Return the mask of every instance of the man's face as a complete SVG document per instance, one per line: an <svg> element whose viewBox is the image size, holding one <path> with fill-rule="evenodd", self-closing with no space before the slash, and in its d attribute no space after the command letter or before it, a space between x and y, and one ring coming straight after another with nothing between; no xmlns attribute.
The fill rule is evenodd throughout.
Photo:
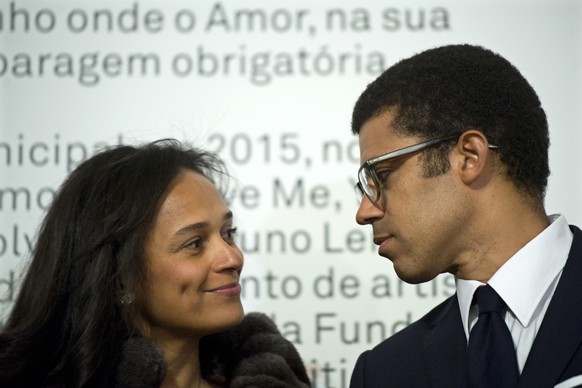
<svg viewBox="0 0 582 388"><path fill-rule="evenodd" d="M471 211L469 200L455 182L453 170L435 177L427 178L423 177L423 167L420 155L424 151L420 151L374 165L381 184L381 197L378 205L374 205L365 195L356 214L356 219L359 224L372 224L375 244L379 245L379 254L391 260L398 276L405 281L412 283L418 283L430 280L441 273L448 272L455 273L460 265L459 259L463 250L462 231L469 219ZM398 135L393 130L392 123L394 116L392 112L387 112L366 122L361 129L359 139L361 164L372 158L430 139Z"/></svg>

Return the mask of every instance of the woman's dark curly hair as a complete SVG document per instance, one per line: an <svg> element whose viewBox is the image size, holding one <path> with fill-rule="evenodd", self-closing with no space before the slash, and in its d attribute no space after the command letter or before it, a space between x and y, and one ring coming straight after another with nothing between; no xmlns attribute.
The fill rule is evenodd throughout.
<svg viewBox="0 0 582 388"><path fill-rule="evenodd" d="M142 308L137 297L132 304L121 304L122 295L139 295L143 292L146 275L145 242L160 206L160 200L175 177L183 170L191 170L204 175L220 187L227 175L223 163L213 153L186 147L176 140L166 139L136 147L124 145L104 150L79 165L61 186L41 226L29 266L13 308L0 337L0 386L31 387L58 383L70 387L93 386L112 386L117 362L123 341L135 334L138 315Z"/></svg>

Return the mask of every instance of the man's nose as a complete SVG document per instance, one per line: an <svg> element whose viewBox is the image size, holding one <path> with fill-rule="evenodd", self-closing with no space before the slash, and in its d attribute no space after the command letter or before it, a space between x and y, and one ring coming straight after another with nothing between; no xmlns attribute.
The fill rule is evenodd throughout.
<svg viewBox="0 0 582 388"><path fill-rule="evenodd" d="M361 201L356 214L356 220L358 224L363 225L370 224L374 221L383 217L384 211L378 207L364 194Z"/></svg>

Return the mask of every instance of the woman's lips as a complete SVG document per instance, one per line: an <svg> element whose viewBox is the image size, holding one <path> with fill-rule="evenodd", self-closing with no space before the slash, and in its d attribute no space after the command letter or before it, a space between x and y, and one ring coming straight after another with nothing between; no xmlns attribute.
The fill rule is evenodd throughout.
<svg viewBox="0 0 582 388"><path fill-rule="evenodd" d="M232 283L222 286L216 288L208 291L221 295L239 295L241 291L241 289L240 285L237 281L236 283Z"/></svg>

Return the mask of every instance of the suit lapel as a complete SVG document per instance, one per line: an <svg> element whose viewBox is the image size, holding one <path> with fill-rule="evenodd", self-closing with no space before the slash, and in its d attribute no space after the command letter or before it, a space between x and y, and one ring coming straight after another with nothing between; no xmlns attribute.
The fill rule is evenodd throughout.
<svg viewBox="0 0 582 388"><path fill-rule="evenodd" d="M457 297L456 295L447 301L448 305L444 308L442 312L433 322L434 327L426 336L424 344L424 361L427 366L428 375L433 387L463 387L467 386L467 366L466 361L467 343L462 325Z"/></svg>
<svg viewBox="0 0 582 388"><path fill-rule="evenodd" d="M550 303L521 375L519 385L523 387L540 386L555 386L569 361L582 341L582 231L575 227L571 227L574 234L574 238L568 259L553 297Z"/></svg>

